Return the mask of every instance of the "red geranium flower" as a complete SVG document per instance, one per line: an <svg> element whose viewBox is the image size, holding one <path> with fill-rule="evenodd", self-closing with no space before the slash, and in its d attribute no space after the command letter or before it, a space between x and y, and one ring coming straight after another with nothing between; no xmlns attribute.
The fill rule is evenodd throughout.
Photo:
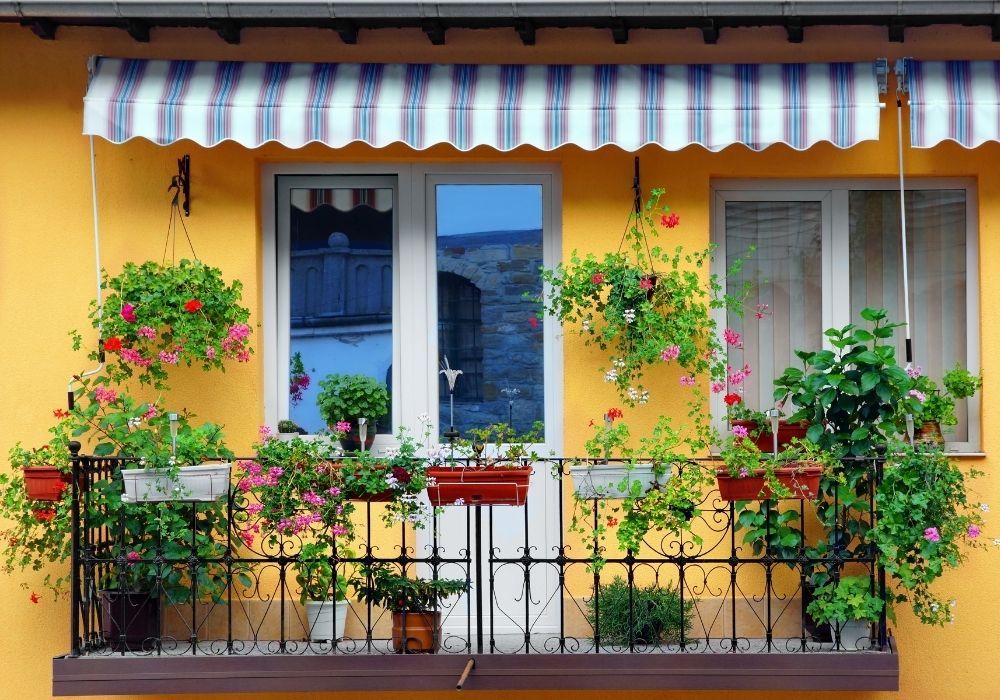
<svg viewBox="0 0 1000 700"><path fill-rule="evenodd" d="M412 478L409 472L405 468L398 466L392 468L392 476L395 477L396 481L401 484L409 484Z"/></svg>
<svg viewBox="0 0 1000 700"><path fill-rule="evenodd" d="M613 407L608 409L607 413L605 414L608 419L613 420L623 417L623 412L619 408Z"/></svg>
<svg viewBox="0 0 1000 700"><path fill-rule="evenodd" d="M197 299L192 299L185 303L184 307L185 311L192 313L196 312L203 307L203 303Z"/></svg>
<svg viewBox="0 0 1000 700"><path fill-rule="evenodd" d="M604 275L601 273L596 273L592 275L591 282L596 285L602 284L604 280Z"/></svg>
<svg viewBox="0 0 1000 700"><path fill-rule="evenodd" d="M113 336L105 340L104 345L105 350L115 352L121 350L122 346L122 342L121 339L115 336Z"/></svg>
<svg viewBox="0 0 1000 700"><path fill-rule="evenodd" d="M729 407L742 402L742 398L739 394L735 393L729 393L724 397L724 401Z"/></svg>
<svg viewBox="0 0 1000 700"><path fill-rule="evenodd" d="M58 419L65 418L70 416L69 412L62 409L53 409L53 416Z"/></svg>
<svg viewBox="0 0 1000 700"><path fill-rule="evenodd" d="M538 325L538 321L537 317L533 316L530 316L528 322L532 329L537 329Z"/></svg>
<svg viewBox="0 0 1000 700"><path fill-rule="evenodd" d="M40 598L37 593L33 592L32 592L29 599L30 599L31 603L36 604L40 603Z"/></svg>
<svg viewBox="0 0 1000 700"><path fill-rule="evenodd" d="M43 522L49 522L53 520L55 516L55 511L51 509L34 509L33 514L38 521Z"/></svg>
<svg viewBox="0 0 1000 700"><path fill-rule="evenodd" d="M669 214L661 216L661 225L667 228L673 228L679 225L679 216L674 213Z"/></svg>

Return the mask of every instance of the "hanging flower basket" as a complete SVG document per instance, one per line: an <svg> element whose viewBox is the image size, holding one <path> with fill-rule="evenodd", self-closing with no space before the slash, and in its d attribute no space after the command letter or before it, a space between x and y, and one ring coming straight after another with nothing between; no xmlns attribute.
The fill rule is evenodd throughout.
<svg viewBox="0 0 1000 700"><path fill-rule="evenodd" d="M764 469L752 470L746 477L733 476L725 469L716 470L716 476L721 499L729 501L752 500L765 500L774 498L774 493L766 481ZM800 462L774 469L774 475L781 484L790 490L791 494L782 497L796 499L815 499L819 491L819 483L824 467L807 462Z"/></svg>
<svg viewBox="0 0 1000 700"><path fill-rule="evenodd" d="M512 467L500 465L487 466L428 467L427 474L429 484L427 490L432 506L465 505L506 505L523 506L526 501L530 478L534 468L530 466Z"/></svg>
<svg viewBox="0 0 1000 700"><path fill-rule="evenodd" d="M250 344L249 310L240 305L242 285L238 280L227 285L220 270L197 261L184 259L172 266L150 261L140 264L126 263L121 273L113 277L105 275L101 285L107 296L102 307L93 302L90 316L93 326L102 333L108 375L113 382L121 382L135 376L142 383L164 388L170 366L197 365L207 371L214 368L223 369L225 360L249 361L252 351ZM91 359L100 361L100 352L92 352Z"/></svg>

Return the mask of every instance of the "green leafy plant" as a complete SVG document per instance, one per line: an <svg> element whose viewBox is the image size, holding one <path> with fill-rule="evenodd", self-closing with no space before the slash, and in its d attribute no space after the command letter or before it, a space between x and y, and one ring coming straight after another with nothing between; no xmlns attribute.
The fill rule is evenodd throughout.
<svg viewBox="0 0 1000 700"><path fill-rule="evenodd" d="M302 430L294 421L286 419L278 421L277 427L278 433L291 434L300 434Z"/></svg>
<svg viewBox="0 0 1000 700"><path fill-rule="evenodd" d="M661 587L655 584L644 586L634 586L631 591L626 581L620 577L615 577L611 582L600 586L598 595L587 600L587 619L595 630L599 630L601 642L618 645L672 643L679 642L682 632L686 635L692 627L691 611L693 602L687 599L682 606L677 589L671 585Z"/></svg>
<svg viewBox="0 0 1000 700"><path fill-rule="evenodd" d="M615 384L623 401L630 405L646 403L650 395L641 381L646 369L673 360L690 376L709 374L718 381L724 377L725 365L711 359L723 353L716 335L712 309L738 305L737 298L722 293L722 287L714 274L704 279L702 271L711 260L711 248L687 254L681 245L668 249L655 245L658 215L662 226L673 229L680 221L661 201L665 190L653 189L644 207L631 213L618 251L605 253L600 259L592 253L582 257L574 250L569 262L541 272L550 289L542 307L586 342L610 353L611 367L601 368L606 380Z"/></svg>
<svg viewBox="0 0 1000 700"><path fill-rule="evenodd" d="M532 446L541 443L544 427L541 421L535 421L530 429L524 432L519 432L512 426L504 422L489 424L481 428L470 428L465 438L456 445L458 454L475 456L478 466L504 466L517 467L522 466L522 462L538 460L538 456Z"/></svg>
<svg viewBox="0 0 1000 700"><path fill-rule="evenodd" d="M884 447L888 439L897 431L898 412L903 407L918 411L917 399L907 395L911 380L896 361L894 345L890 343L894 331L900 324L887 322L887 311L866 308L859 315L873 325L870 330L850 324L840 329L828 329L825 333L834 350L807 351L797 350L796 355L803 361L804 369L788 368L775 382L775 400L779 402L790 400L795 409L789 421L806 420L810 425L807 438L838 456L863 456L872 454L877 447Z"/></svg>
<svg viewBox="0 0 1000 700"><path fill-rule="evenodd" d="M90 317L94 328L102 333L107 376L114 382L120 383L134 376L142 383L161 389L166 388L169 367L180 365L200 365L204 370L223 369L225 359L248 362L253 351L250 344L249 310L241 305L242 284L238 281L226 284L219 269L205 265L197 260L180 260L175 266L150 261L140 264L126 263L118 276L103 275L102 288L107 295L102 306L92 301ZM102 359L100 349L90 353L90 358L96 362ZM80 348L83 339L74 332L74 346Z"/></svg>
<svg viewBox="0 0 1000 700"><path fill-rule="evenodd" d="M968 399L983 387L981 378L956 365L953 369L946 372L942 378L943 390L939 389L937 384L927 376L922 374L919 368L907 367L907 373L912 379L906 405L901 408L901 413L910 412L917 422L936 422L943 426L955 425L957 421L955 410L957 400Z"/></svg>
<svg viewBox="0 0 1000 700"><path fill-rule="evenodd" d="M879 561L894 583L894 603L908 603L920 621L927 624L943 624L951 619L952 608L931 590L931 585L949 569L958 568L965 559L969 548L986 546L980 538L983 525L981 504L969 500L967 479L982 475L978 470L970 470L967 476L956 463L939 450L923 446L894 445L886 461L883 479L876 492L877 522L867 535L877 548Z"/></svg>
<svg viewBox="0 0 1000 700"><path fill-rule="evenodd" d="M345 421L357 424L358 418L366 418L369 422L370 430L374 428L374 423L389 412L389 395L385 384L370 376L362 374L331 374L319 381L320 391L316 400L322 418L330 425Z"/></svg>
<svg viewBox="0 0 1000 700"><path fill-rule="evenodd" d="M956 364L954 368L945 373L942 378L942 382L947 391L956 399L964 399L969 398L974 395L981 389L983 384L981 376L974 375L967 370Z"/></svg>
<svg viewBox="0 0 1000 700"><path fill-rule="evenodd" d="M433 610L448 597L467 591L470 585L464 579L437 579L411 578L397 572L386 563L378 563L370 566L361 568L360 577L356 585L360 601L384 607L393 612L421 612Z"/></svg>
<svg viewBox="0 0 1000 700"><path fill-rule="evenodd" d="M349 589L355 582L340 572L335 575L335 562L331 560L332 552L325 541L303 543L299 556L295 579L300 588L300 601L303 605L308 601L347 600ZM340 557L353 558L354 554L350 549L342 548L337 553Z"/></svg>
<svg viewBox="0 0 1000 700"><path fill-rule="evenodd" d="M629 429L625 421L616 421L624 416L620 409L612 407L605 413L601 422L590 421L594 429L594 434L585 444L585 450L592 459L608 461L614 453L626 460L632 455L632 451L628 447L630 436Z"/></svg>
<svg viewBox="0 0 1000 700"><path fill-rule="evenodd" d="M832 580L814 588L811 601L807 608L807 613L819 624L842 623L852 620L859 620L873 622L878 621L885 606L885 601L874 592L872 580L869 576L842 576L837 580Z"/></svg>
<svg viewBox="0 0 1000 700"><path fill-rule="evenodd" d="M9 576L18 571L45 571L42 586L50 591L57 598L63 594L70 579L70 570L63 565L71 555L71 494L69 489L64 490L60 501L41 503L28 499L23 478L20 474L0 474L0 517L10 525L0 530L0 545L3 549L2 571ZM32 602L38 602L39 596L33 591L30 597ZM23 581L20 585L27 591L30 585ZM53 566L60 567L53 571Z"/></svg>

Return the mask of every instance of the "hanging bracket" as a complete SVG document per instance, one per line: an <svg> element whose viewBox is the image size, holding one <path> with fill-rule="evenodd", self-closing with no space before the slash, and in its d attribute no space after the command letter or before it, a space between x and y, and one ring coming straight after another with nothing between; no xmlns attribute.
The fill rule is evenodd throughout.
<svg viewBox="0 0 1000 700"><path fill-rule="evenodd" d="M634 209L636 216L642 213L642 196L640 182L640 161L638 156L635 156L634 161L634 174L632 187L634 195Z"/></svg>
<svg viewBox="0 0 1000 700"><path fill-rule="evenodd" d="M174 196L172 204L176 206L180 197L183 196L183 201L180 207L183 209L185 216L190 216L190 156L187 154L177 160L178 170L177 175L173 176L168 191L174 191Z"/></svg>

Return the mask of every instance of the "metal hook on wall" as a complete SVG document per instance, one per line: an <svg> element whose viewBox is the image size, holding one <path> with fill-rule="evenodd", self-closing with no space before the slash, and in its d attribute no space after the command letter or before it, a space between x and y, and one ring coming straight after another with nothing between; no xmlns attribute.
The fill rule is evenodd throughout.
<svg viewBox="0 0 1000 700"><path fill-rule="evenodd" d="M172 177L168 191L174 190L174 198L172 204L177 207L179 198L183 195L183 201L180 207L183 209L185 216L190 216L190 156L186 153L183 157L178 159L178 173Z"/></svg>

